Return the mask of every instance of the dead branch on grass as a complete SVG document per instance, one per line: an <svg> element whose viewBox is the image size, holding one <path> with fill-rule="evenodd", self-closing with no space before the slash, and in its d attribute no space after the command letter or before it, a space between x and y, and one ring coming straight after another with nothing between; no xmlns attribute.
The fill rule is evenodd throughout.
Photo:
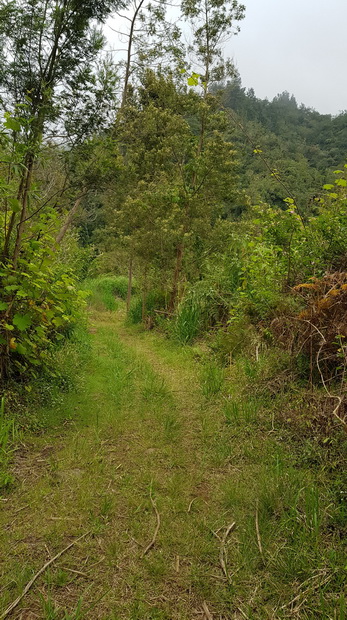
<svg viewBox="0 0 347 620"><path fill-rule="evenodd" d="M190 513L194 502L199 498L196 497L192 499L188 507L188 508L187 512Z"/></svg>
<svg viewBox="0 0 347 620"><path fill-rule="evenodd" d="M226 553L226 542L229 535L235 528L236 526L236 522L232 522L227 528L222 538L221 542L219 558L221 567L224 575L228 582L229 584L230 582L230 578L227 571L226 560L227 560Z"/></svg>
<svg viewBox="0 0 347 620"><path fill-rule="evenodd" d="M264 555L261 540L259 526L259 502L257 499L256 506L255 517L255 521L257 540L259 550L263 563L265 563Z"/></svg>
<svg viewBox="0 0 347 620"><path fill-rule="evenodd" d="M296 596L288 603L282 605L280 609L284 609L288 607L293 608L293 604L298 601L301 597L305 597L307 594L312 593L319 588L329 582L333 578L334 572L322 581L312 586L301 592ZM316 579L320 577L322 573L321 572L304 581L299 587L299 590L305 584L312 580ZM305 601L301 601L300 606ZM299 608L297 606L293 611Z"/></svg>
<svg viewBox="0 0 347 620"><path fill-rule="evenodd" d="M206 602L204 601L202 605L203 611L204 611L204 615L206 618L206 620L213 620L213 616L212 616L211 612L210 612Z"/></svg>
<svg viewBox="0 0 347 620"><path fill-rule="evenodd" d="M23 591L7 608L0 617L0 620L2 620L8 616L18 605L27 593L31 588L41 574L53 563L69 550L73 546L88 535L91 532L89 531L78 538L71 543L52 558L41 567L41 568L26 585Z"/></svg>
<svg viewBox="0 0 347 620"><path fill-rule="evenodd" d="M159 531L161 522L159 513L158 511L155 503L152 496L152 492L150 492L150 500L153 508L156 515L157 522L153 537L151 541L144 551L142 555L143 558L150 550L154 545Z"/></svg>

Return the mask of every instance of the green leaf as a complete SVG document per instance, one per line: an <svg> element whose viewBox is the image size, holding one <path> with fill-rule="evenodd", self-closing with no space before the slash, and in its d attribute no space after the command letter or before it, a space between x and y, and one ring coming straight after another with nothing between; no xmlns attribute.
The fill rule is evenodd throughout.
<svg viewBox="0 0 347 620"><path fill-rule="evenodd" d="M8 303L4 302L0 302L0 311L6 310L8 306Z"/></svg>
<svg viewBox="0 0 347 620"><path fill-rule="evenodd" d="M25 331L30 326L32 321L30 315L28 314L22 315L18 313L17 312L13 318L13 324L21 331Z"/></svg>
<svg viewBox="0 0 347 620"><path fill-rule="evenodd" d="M335 183L337 185L343 187L347 187L347 180L343 179L337 179Z"/></svg>
<svg viewBox="0 0 347 620"><path fill-rule="evenodd" d="M14 118L10 116L7 116L6 120L4 123L5 128L9 129L13 131L20 131L21 127L20 123Z"/></svg>
<svg viewBox="0 0 347 620"><path fill-rule="evenodd" d="M198 84L198 79L197 79L193 77L189 77L187 81L188 85L191 86L197 86Z"/></svg>
<svg viewBox="0 0 347 620"><path fill-rule="evenodd" d="M19 212L21 209L21 204L19 200L15 198L9 198L8 201L10 207L12 212L15 213Z"/></svg>
<svg viewBox="0 0 347 620"><path fill-rule="evenodd" d="M334 185L330 184L325 184L324 186L323 184L323 189L328 190L330 190L334 188Z"/></svg>
<svg viewBox="0 0 347 620"><path fill-rule="evenodd" d="M18 285L7 285L6 287L5 285L5 290L8 291L14 291L18 289Z"/></svg>
<svg viewBox="0 0 347 620"><path fill-rule="evenodd" d="M16 352L22 355L27 355L27 349L21 344L17 344Z"/></svg>

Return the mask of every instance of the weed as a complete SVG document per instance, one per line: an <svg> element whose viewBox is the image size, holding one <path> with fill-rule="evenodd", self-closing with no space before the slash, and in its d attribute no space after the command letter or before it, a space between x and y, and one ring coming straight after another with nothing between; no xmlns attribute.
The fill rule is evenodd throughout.
<svg viewBox="0 0 347 620"><path fill-rule="evenodd" d="M0 401L0 490L8 487L12 484L14 479L12 475L8 470L9 465L12 453L12 446L19 435L17 426L14 419L6 419L5 414L5 397L2 397Z"/></svg>
<svg viewBox="0 0 347 620"><path fill-rule="evenodd" d="M43 614L43 620L82 620L84 616L84 613L82 613L82 601L80 598L74 611L69 612L56 606L53 600L50 595L46 600L41 593L40 596Z"/></svg>
<svg viewBox="0 0 347 620"><path fill-rule="evenodd" d="M217 394L221 391L223 385L224 377L224 369L219 366L218 364L213 361L210 361L203 366L201 381L202 383L202 392L205 397L209 399Z"/></svg>
<svg viewBox="0 0 347 620"><path fill-rule="evenodd" d="M116 298L126 299L128 286L128 279L124 276L101 276L97 278L87 279L84 283L84 289L89 292L89 296L88 301L89 305L96 309L102 310L115 311L118 306ZM136 290L136 285L133 285L133 290Z"/></svg>

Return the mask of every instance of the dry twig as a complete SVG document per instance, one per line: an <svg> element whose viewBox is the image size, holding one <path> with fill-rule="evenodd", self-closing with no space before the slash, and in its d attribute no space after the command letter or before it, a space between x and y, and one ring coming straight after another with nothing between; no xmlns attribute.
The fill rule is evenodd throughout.
<svg viewBox="0 0 347 620"><path fill-rule="evenodd" d="M213 616L212 616L211 612L210 612L206 602L204 601L202 605L202 606L206 620L213 620Z"/></svg>
<svg viewBox="0 0 347 620"><path fill-rule="evenodd" d="M144 557L154 545L160 528L160 516L155 503L152 496L152 494L150 491L150 500L156 515L157 522L155 530L153 537L151 541L144 551L142 555L142 557Z"/></svg>
<svg viewBox="0 0 347 620"><path fill-rule="evenodd" d="M196 497L192 499L189 505L187 512L190 513L194 502L199 498Z"/></svg>
<svg viewBox="0 0 347 620"><path fill-rule="evenodd" d="M7 608L0 617L0 620L2 620L8 616L18 605L27 593L31 588L40 575L54 562L58 559L65 553L73 546L78 542L87 536L91 532L87 532L75 540L66 547L47 562L40 569L27 584L24 589L21 595L18 596Z"/></svg>
<svg viewBox="0 0 347 620"><path fill-rule="evenodd" d="M237 522L232 522L227 528L224 534L221 542L219 558L221 567L224 575L228 582L230 583L230 578L227 571L226 562L226 552L225 548L227 539L230 533L235 529L236 523Z"/></svg>
<svg viewBox="0 0 347 620"><path fill-rule="evenodd" d="M259 526L259 517L258 513L259 503L258 499L256 503L255 520L256 529L257 541L259 550L263 563L265 563L264 555L261 540Z"/></svg>

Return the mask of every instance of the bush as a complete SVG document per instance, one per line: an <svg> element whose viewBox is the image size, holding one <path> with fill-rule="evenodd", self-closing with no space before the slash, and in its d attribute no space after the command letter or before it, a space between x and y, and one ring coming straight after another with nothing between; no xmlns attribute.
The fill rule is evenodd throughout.
<svg viewBox="0 0 347 620"><path fill-rule="evenodd" d="M219 292L218 288L218 284L213 284L210 279L198 282L186 292L185 296L178 307L175 321L174 332L177 339L183 343L189 343L209 328L225 323L228 317L228 303Z"/></svg>
<svg viewBox="0 0 347 620"><path fill-rule="evenodd" d="M0 272L0 373L3 380L15 379L27 382L45 372L54 372L54 368L51 364L51 353L57 345L61 344L81 318L85 294L80 291L73 273L62 270L61 266L38 260L40 256L36 254L33 260L19 259L19 269L15 270L9 265L2 265Z"/></svg>
<svg viewBox="0 0 347 620"><path fill-rule="evenodd" d="M164 292L157 290L148 291L145 302L145 316L149 327L153 326L157 323L158 315L156 311L164 311L167 304L167 298ZM134 324L138 324L142 322L143 312L143 302L142 297L136 296L132 298L130 309L128 315L128 322Z"/></svg>
<svg viewBox="0 0 347 620"><path fill-rule="evenodd" d="M116 297L125 300L127 296L128 284L128 279L124 276L114 276L106 275L101 277L88 279L84 281L84 289L88 291L89 293L88 303L95 308L101 310L105 309L111 311L116 310L117 306ZM136 289L136 285L133 285L132 289L133 293Z"/></svg>

